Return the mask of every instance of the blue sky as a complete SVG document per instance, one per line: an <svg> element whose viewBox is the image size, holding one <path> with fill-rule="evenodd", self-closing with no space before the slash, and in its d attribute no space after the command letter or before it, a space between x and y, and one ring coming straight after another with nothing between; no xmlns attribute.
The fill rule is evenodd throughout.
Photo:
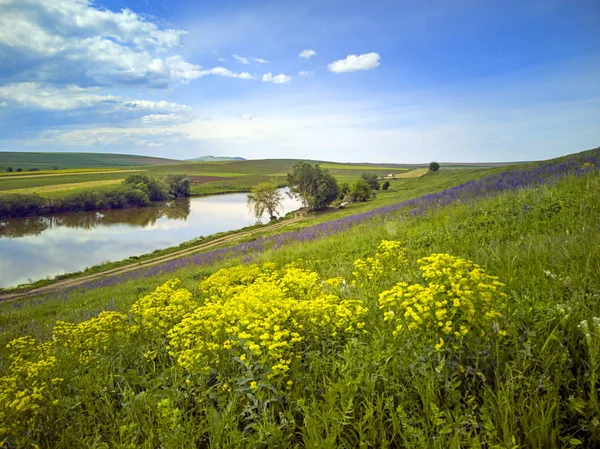
<svg viewBox="0 0 600 449"><path fill-rule="evenodd" d="M240 1L60 0L0 0L0 151L80 151L132 153L186 159L209 154L250 158L300 158L357 162L500 161L544 159L600 146L600 5L597 0L463 1Z"/></svg>

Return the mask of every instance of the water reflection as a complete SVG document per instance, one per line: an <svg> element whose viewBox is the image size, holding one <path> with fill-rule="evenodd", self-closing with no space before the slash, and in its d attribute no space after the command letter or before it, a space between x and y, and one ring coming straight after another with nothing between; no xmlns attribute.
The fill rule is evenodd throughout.
<svg viewBox="0 0 600 449"><path fill-rule="evenodd" d="M62 227L91 230L100 225L110 226L123 224L133 227L143 227L155 225L160 218L164 217L170 220L186 220L191 212L191 198L178 198L177 200L156 204L151 207L93 212L86 212L48 216L30 217L0 221L0 237L17 238L32 235L41 235L45 230Z"/></svg>
<svg viewBox="0 0 600 449"><path fill-rule="evenodd" d="M59 274L78 271L103 262L119 260L152 252L157 249L170 247L198 237L242 228L257 222L246 205L246 194L230 194L199 198L187 198L143 208L65 214L50 216L0 220L0 287L8 287ZM283 214L301 207L299 203L284 195ZM268 217L264 217L263 222L268 221Z"/></svg>

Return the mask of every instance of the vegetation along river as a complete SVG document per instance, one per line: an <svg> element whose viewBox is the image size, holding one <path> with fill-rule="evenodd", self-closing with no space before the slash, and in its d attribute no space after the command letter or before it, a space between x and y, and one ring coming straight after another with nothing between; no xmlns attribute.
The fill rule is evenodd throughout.
<svg viewBox="0 0 600 449"><path fill-rule="evenodd" d="M160 248L167 248L198 237L242 228L257 223L246 204L246 193L194 198L182 198L169 202L156 204L151 207L65 214L0 220L0 287L10 287L64 273L75 272L108 261L116 261L148 253ZM282 214L298 209L301 203L284 195ZM264 216L261 222L268 223L268 216Z"/></svg>

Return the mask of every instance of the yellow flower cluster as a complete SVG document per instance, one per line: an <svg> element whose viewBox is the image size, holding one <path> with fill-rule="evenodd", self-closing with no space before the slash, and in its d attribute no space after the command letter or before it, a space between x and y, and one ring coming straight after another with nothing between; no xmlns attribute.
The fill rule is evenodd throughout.
<svg viewBox="0 0 600 449"><path fill-rule="evenodd" d="M90 363L96 354L105 352L109 347L109 342L113 339L125 334L127 327L127 315L118 312L106 311L101 313L96 317L77 324L61 321L56 321L52 335L55 343L66 348L69 353L77 358L81 364L85 364Z"/></svg>
<svg viewBox="0 0 600 449"><path fill-rule="evenodd" d="M494 320L498 318L506 295L501 291L504 284L498 282L497 278L486 274L479 266L470 261L446 254L435 254L418 260L422 278L427 285L415 284L410 285L405 282L398 283L392 289L382 292L379 296L379 307L384 313L384 320L394 325L394 335L421 334L431 337L437 342L436 349L441 350L447 343L460 339L473 331L485 336L485 330L489 328Z"/></svg>
<svg viewBox="0 0 600 449"><path fill-rule="evenodd" d="M247 266L244 271L238 267L221 270L201 283L201 291L210 295L205 304L189 314L168 333L171 353L185 369L191 372L207 373L221 361L230 362L235 356L248 367L257 368L269 379L287 374L294 358L300 357L299 350L322 343L323 339L334 341L359 332L364 325L362 320L367 311L360 301L343 299L331 293L331 289L340 285L341 279L322 281L317 273L290 266L277 271L272 264Z"/></svg>
<svg viewBox="0 0 600 449"><path fill-rule="evenodd" d="M407 261L404 248L400 242L396 241L382 240L378 247L374 257L367 257L366 260L358 259L354 262L355 271L352 273L355 278L353 284L363 286L373 281L385 276L389 276L390 272L394 272L406 264Z"/></svg>
<svg viewBox="0 0 600 449"><path fill-rule="evenodd" d="M130 311L141 318L140 326L145 329L165 331L180 321L188 313L192 311L199 306L198 302L192 298L192 293L185 289L178 287L180 283L180 279L173 279L156 288L154 292L148 295L143 297L131 306ZM136 326L132 326L132 332L138 329Z"/></svg>
<svg viewBox="0 0 600 449"><path fill-rule="evenodd" d="M6 377L0 377L0 439L14 429L26 422L36 415L43 401L45 393L51 385L63 380L58 378L51 379L50 373L56 362L56 358L48 354L53 343L37 345L35 339L29 336L25 336L11 341L6 347L11 350L10 359L11 363Z"/></svg>

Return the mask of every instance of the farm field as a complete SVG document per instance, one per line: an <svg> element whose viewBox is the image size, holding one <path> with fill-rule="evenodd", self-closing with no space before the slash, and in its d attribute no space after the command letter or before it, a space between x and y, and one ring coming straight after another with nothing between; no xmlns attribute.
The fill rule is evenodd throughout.
<svg viewBox="0 0 600 449"><path fill-rule="evenodd" d="M193 180L192 195L205 195L228 192L246 192L257 183L272 180L281 185L285 184L287 175L296 160L274 159L258 160L204 162L187 162L169 161L169 164L147 165L137 167L127 166L120 170L88 168L84 171L71 172L71 170L57 171L6 173L0 174L0 193L37 193L47 198L78 192L85 189L84 182L89 187L110 184L105 181L119 181L133 173L139 173L159 177L172 173L186 173ZM352 181L360 176L363 171L371 171L383 176L393 174L400 178L420 176L428 171L423 165L378 164L347 164L322 162L322 166L327 169L340 181ZM484 164L467 166L461 169L473 170L495 167L499 164ZM456 169L453 164L451 169ZM34 156L28 155L30 159Z"/></svg>
<svg viewBox="0 0 600 449"><path fill-rule="evenodd" d="M305 224L293 231L257 238L134 272L37 297L0 304L0 429L0 439L9 447L36 446L159 447L361 447L454 448L597 447L600 443L600 407L599 403L600 343L600 148L545 163L486 170L451 171L392 181L396 195L412 183L412 195L366 210L341 210L338 218Z"/></svg>

